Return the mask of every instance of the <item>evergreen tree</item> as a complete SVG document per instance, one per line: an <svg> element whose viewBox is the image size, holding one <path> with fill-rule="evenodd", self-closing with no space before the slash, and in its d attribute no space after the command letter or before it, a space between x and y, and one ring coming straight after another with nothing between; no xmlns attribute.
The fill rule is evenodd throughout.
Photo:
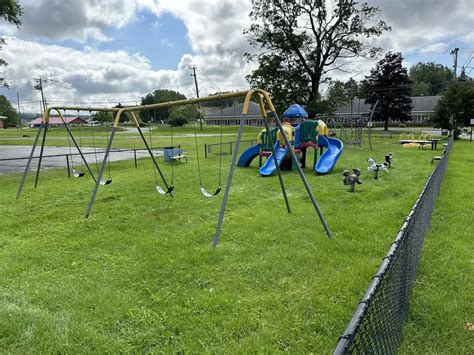
<svg viewBox="0 0 474 355"><path fill-rule="evenodd" d="M407 73L407 69L402 66L402 58L401 53L396 53L388 52L383 59L381 59L371 71L369 76L363 82L366 95L365 103L371 104L372 110L377 102L373 117L374 121L384 122L384 129L388 131L388 124L389 120L400 120L402 123L411 119L412 100L411 99L411 82Z"/></svg>

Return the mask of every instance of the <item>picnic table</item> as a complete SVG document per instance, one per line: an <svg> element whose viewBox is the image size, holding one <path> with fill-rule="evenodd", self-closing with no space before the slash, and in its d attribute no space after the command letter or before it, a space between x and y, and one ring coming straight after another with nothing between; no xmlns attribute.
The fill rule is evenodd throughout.
<svg viewBox="0 0 474 355"><path fill-rule="evenodd" d="M399 140L400 144L412 143L419 144L419 147L422 148L426 145L430 145L431 146L431 150L436 150L437 148L437 144L440 139L436 139L420 140L407 139L405 140Z"/></svg>

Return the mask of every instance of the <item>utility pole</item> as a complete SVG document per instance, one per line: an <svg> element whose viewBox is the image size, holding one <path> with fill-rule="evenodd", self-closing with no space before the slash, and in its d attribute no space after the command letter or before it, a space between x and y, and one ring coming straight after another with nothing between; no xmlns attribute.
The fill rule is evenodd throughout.
<svg viewBox="0 0 474 355"><path fill-rule="evenodd" d="M191 77L195 78L194 79L196 94L197 98L199 98L199 91L197 79L196 68L197 70L196 66L190 67L190 69L193 70L193 74L191 74ZM198 103L198 107L200 120L200 127L201 131L203 129L202 124L203 117L200 103Z"/></svg>
<svg viewBox="0 0 474 355"><path fill-rule="evenodd" d="M34 79L38 84L34 86L35 89L40 91L41 93L43 110L45 113L46 109L46 103L43 90L43 83L47 83L47 79L40 78L36 78Z"/></svg>
<svg viewBox="0 0 474 355"><path fill-rule="evenodd" d="M21 117L20 104L19 94L17 91L17 101L18 109L19 123L18 127L22 127Z"/></svg>
<svg viewBox="0 0 474 355"><path fill-rule="evenodd" d="M453 81L456 81L457 79L457 68L458 54L459 48L456 47L456 48L449 53L454 56L454 63L453 70L454 74Z"/></svg>

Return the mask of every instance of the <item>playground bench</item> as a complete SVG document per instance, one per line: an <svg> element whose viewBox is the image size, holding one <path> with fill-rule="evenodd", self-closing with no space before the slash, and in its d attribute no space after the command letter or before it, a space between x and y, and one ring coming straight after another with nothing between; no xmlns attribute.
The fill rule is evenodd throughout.
<svg viewBox="0 0 474 355"><path fill-rule="evenodd" d="M423 149L426 146L430 146L432 151L437 149L437 144L440 139L419 140L411 139L402 139L398 141L401 143L399 144L413 143L418 144L419 149Z"/></svg>
<svg viewBox="0 0 474 355"><path fill-rule="evenodd" d="M187 156L184 154L182 149L171 147L166 147L164 150L164 157L165 161L170 162L177 161L182 159L186 159L185 160L187 164Z"/></svg>
<svg viewBox="0 0 474 355"><path fill-rule="evenodd" d="M182 159L184 159L186 162L187 164L187 156L182 154L180 154L178 155L173 156L170 158L174 161L180 160L179 161Z"/></svg>

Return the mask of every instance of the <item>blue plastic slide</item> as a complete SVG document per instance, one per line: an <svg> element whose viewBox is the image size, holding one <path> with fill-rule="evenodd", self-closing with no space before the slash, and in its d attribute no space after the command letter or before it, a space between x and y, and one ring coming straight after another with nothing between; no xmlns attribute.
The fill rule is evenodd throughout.
<svg viewBox="0 0 474 355"><path fill-rule="evenodd" d="M260 144L256 144L256 145L251 146L242 153L238 161L237 166L240 167L245 167L249 166L252 160L259 154L260 150Z"/></svg>
<svg viewBox="0 0 474 355"><path fill-rule="evenodd" d="M333 138L323 136L319 136L318 141L319 145L328 148L321 156L316 165L315 170L318 174L326 174L330 172L334 167L343 150L343 144L340 140Z"/></svg>
<svg viewBox="0 0 474 355"><path fill-rule="evenodd" d="M264 165L259 169L259 173L263 176L269 176L273 174L276 170L276 168L273 157L274 156L270 155ZM277 142L274 147L278 164L280 166L285 156L289 153L289 149L288 147L282 148L279 147L279 142Z"/></svg>

